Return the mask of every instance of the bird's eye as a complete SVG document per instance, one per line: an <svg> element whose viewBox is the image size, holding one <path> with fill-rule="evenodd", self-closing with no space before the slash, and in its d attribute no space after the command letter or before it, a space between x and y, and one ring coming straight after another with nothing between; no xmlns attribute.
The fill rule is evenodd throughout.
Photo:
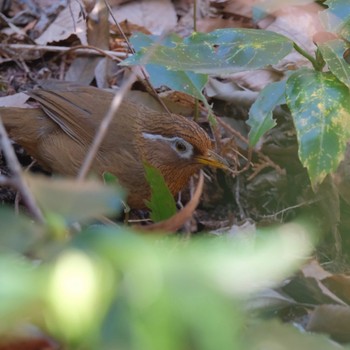
<svg viewBox="0 0 350 350"><path fill-rule="evenodd" d="M175 147L178 152L182 153L187 151L187 147L186 144L185 144L182 142L178 140L175 143Z"/></svg>

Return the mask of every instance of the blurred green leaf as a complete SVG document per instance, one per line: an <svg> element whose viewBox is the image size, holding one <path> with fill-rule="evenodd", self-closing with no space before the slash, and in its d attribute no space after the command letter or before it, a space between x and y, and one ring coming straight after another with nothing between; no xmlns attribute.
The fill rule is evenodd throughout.
<svg viewBox="0 0 350 350"><path fill-rule="evenodd" d="M277 284L307 259L313 247L313 229L301 223L292 223L278 228L257 232L241 238L221 237L206 237L185 242L175 237L161 240L157 237L136 235L131 229L108 227L92 226L73 238L58 255L55 260L35 266L26 261L0 254L0 313L1 321L21 322L25 318L37 318L60 343L78 348L93 348L100 349L121 348L149 350L182 349L189 347L200 350L246 348L244 334L244 304L251 294L264 288Z"/></svg>
<svg viewBox="0 0 350 350"><path fill-rule="evenodd" d="M313 246L312 229L302 224L294 223L273 230L267 230L240 239L224 238L220 239L208 237L181 243L176 239L158 240L156 245L153 237L138 236L119 230L118 234L109 228L100 230L90 229L75 239L75 245L82 242L84 249L88 249L110 261L125 276L120 280L118 295L114 301L104 325L103 341L109 344L118 344L122 334L122 344L133 344L128 348L157 350L183 348L190 343L194 349L219 349L245 348L241 343L243 311L240 306L245 305L242 301L258 290L277 284L307 259ZM122 327L118 329L111 327L111 323Z"/></svg>
<svg viewBox="0 0 350 350"><path fill-rule="evenodd" d="M37 201L44 212L51 213L63 216L68 223L96 218L99 215L114 215L118 213L121 207L121 200L124 193L115 186L106 185L97 181L88 180L80 182L72 179L58 179L48 178L41 176L31 176L27 175L26 178L33 193Z"/></svg>
<svg viewBox="0 0 350 350"><path fill-rule="evenodd" d="M103 174L103 178L104 182L111 185L115 185L118 184L118 178L113 174L109 172L104 172Z"/></svg>
<svg viewBox="0 0 350 350"><path fill-rule="evenodd" d="M334 40L330 40L319 45L319 49L321 53L323 58L327 64L331 72L342 82L349 87L350 85L350 68L349 63L345 60L343 56L345 51L349 48L348 43L347 45L345 41L338 39Z"/></svg>
<svg viewBox="0 0 350 350"><path fill-rule="evenodd" d="M284 80L278 82L272 83L266 86L259 94L257 98L251 107L249 113L249 118L247 123L251 128L249 134L249 142L251 147L254 147L260 139L265 133L276 125L275 119L273 121L272 115L274 108L277 106L285 103L285 89L286 81Z"/></svg>
<svg viewBox="0 0 350 350"><path fill-rule="evenodd" d="M147 206L151 211L151 219L155 222L161 221L169 218L176 213L176 204L172 194L166 184L164 178L158 169L148 164L144 164L146 174L146 178L151 188L151 200L146 202Z"/></svg>
<svg viewBox="0 0 350 350"><path fill-rule="evenodd" d="M0 332L6 331L6 329L22 322L30 316L36 315L38 306L44 294L45 284L44 275L32 264L27 261L23 258L18 256L7 254L0 254Z"/></svg>
<svg viewBox="0 0 350 350"><path fill-rule="evenodd" d="M181 70L177 71L172 71L161 65L155 64L147 64L145 65L148 75L149 73L152 85L156 87L166 86L172 89L186 93L200 100L205 100L202 91L208 80L208 76L204 74L198 74L188 71ZM132 36L130 40L137 52L143 48L149 48L153 45L156 45L159 38L155 36L146 35L142 33L137 33ZM162 40L161 44L167 47L173 47L183 40L175 34L171 34ZM130 60L126 60L121 63L122 65L126 64Z"/></svg>
<svg viewBox="0 0 350 350"><path fill-rule="evenodd" d="M333 32L340 34L343 38L349 41L350 39L350 9L348 0L329 0L324 2L329 8L325 10L320 12L319 16L324 27L325 27L326 31Z"/></svg>
<svg viewBox="0 0 350 350"><path fill-rule="evenodd" d="M44 227L36 223L31 219L22 214L16 214L13 209L3 207L0 210L0 250L4 250L8 251L12 250L20 253L28 252L29 248L31 247L41 239L44 237Z"/></svg>
<svg viewBox="0 0 350 350"><path fill-rule="evenodd" d="M292 113L297 133L299 148L299 157L303 165L307 168L310 179L314 186L321 182L330 173L335 171L344 156L346 144L350 137L350 131L349 127L350 119L349 89L334 76L330 73L324 73L306 69L300 69L291 75L287 81L286 90L286 98L288 106Z"/></svg>
<svg viewBox="0 0 350 350"><path fill-rule="evenodd" d="M291 40L279 34L267 31L250 29L219 29L209 33L201 33L195 32L189 37L185 38L182 42L176 41L171 47L163 45L144 47L134 55L123 62L123 64L131 65L143 63L146 54L148 63L163 65L166 70L185 71L192 71L196 73L213 74L227 74L236 72L261 68L271 64L276 64L281 59L291 52L293 47Z"/></svg>
<svg viewBox="0 0 350 350"><path fill-rule="evenodd" d="M48 307L45 311L45 315L54 334L70 342L80 341L89 342L94 342L98 334L101 322L111 302L111 296L115 294L116 285L113 271L106 260L99 259L82 251L73 249L67 249L58 258L50 272L51 272L47 285L46 292L46 300Z"/></svg>
<svg viewBox="0 0 350 350"><path fill-rule="evenodd" d="M245 335L246 343L244 349L248 350L263 349L277 349L292 350L296 349L319 350L335 350L339 349L339 344L330 340L326 335L319 335L310 333L306 333L302 331L290 324L282 324L277 321L268 321L264 322L260 322L246 329Z"/></svg>

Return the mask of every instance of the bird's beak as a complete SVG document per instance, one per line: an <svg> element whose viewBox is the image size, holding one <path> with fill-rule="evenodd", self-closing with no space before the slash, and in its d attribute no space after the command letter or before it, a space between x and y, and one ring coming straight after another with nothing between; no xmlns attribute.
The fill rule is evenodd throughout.
<svg viewBox="0 0 350 350"><path fill-rule="evenodd" d="M222 157L213 151L209 150L206 156L197 156L196 159L200 164L211 166L217 168L223 169L230 170L230 167L228 162Z"/></svg>

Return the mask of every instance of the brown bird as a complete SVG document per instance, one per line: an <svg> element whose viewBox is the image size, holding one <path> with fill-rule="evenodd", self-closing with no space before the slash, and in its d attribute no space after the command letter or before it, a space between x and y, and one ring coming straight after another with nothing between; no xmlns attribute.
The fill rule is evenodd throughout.
<svg viewBox="0 0 350 350"><path fill-rule="evenodd" d="M172 194L175 195L185 187L191 177L204 165L208 165L219 168L228 168L224 160L213 151L213 144L205 131L196 123L180 115L163 113L150 109L145 106L125 99L121 105L96 156L91 170L99 174L109 172L115 175L121 184L128 192L128 205L133 208L145 208L145 200L150 198L150 188L145 178L144 161L160 170ZM47 170L66 175L76 175L102 119L107 112L114 96L113 92L92 87L60 82L46 82L42 86L27 93L40 104L40 108L29 109L17 108L0 108L0 115L9 134L14 141L21 145Z"/></svg>

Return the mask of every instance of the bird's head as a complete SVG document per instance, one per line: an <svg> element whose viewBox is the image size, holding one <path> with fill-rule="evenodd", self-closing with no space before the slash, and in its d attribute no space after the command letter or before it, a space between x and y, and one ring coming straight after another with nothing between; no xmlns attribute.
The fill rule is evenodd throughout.
<svg viewBox="0 0 350 350"><path fill-rule="evenodd" d="M223 169L228 169L229 167L226 161L213 151L213 143L206 132L196 123L181 116L175 115L170 115L166 118L162 115L163 119L144 127L141 133L141 139L139 143L140 150L144 161L159 169L163 175L171 191L175 193L181 190L187 183L190 177L205 165Z"/></svg>

